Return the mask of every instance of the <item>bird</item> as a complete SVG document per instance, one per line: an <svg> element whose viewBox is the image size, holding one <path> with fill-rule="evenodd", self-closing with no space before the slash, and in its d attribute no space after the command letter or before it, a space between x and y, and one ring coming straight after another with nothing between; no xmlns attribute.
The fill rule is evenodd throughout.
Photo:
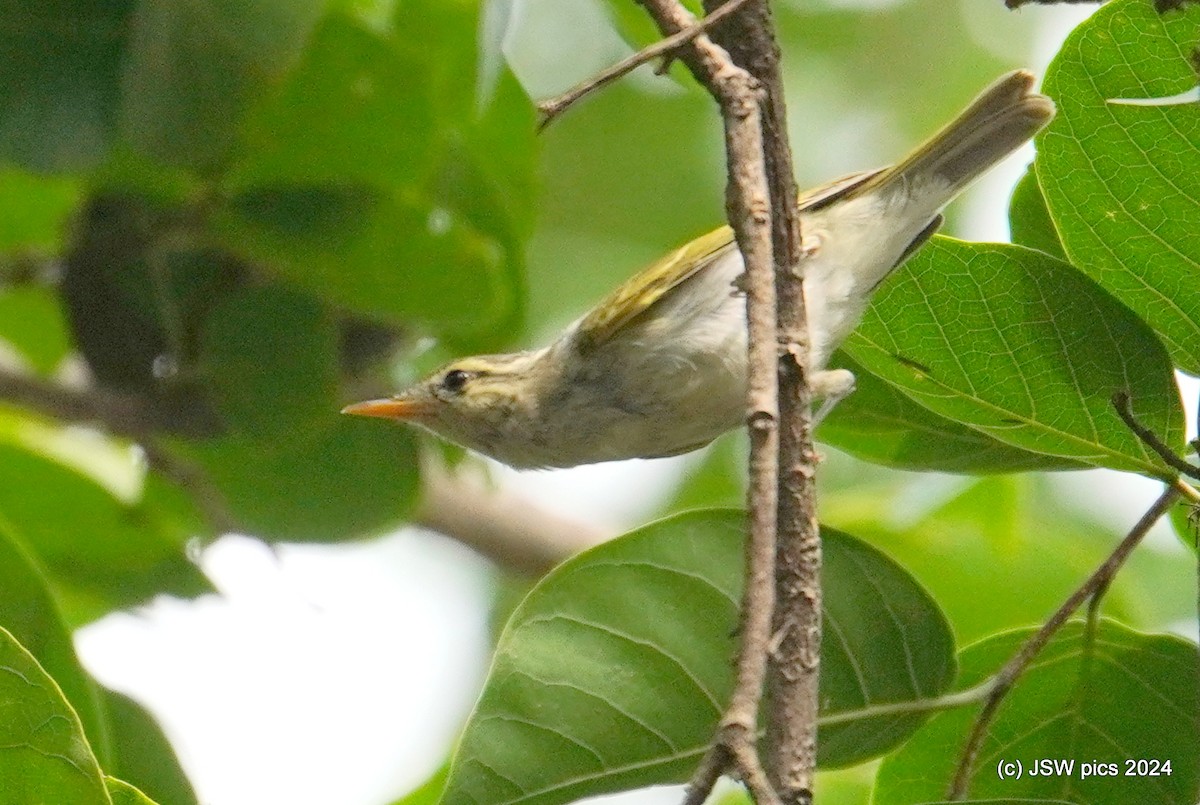
<svg viewBox="0 0 1200 805"><path fill-rule="evenodd" d="M347 405L342 413L408 422L515 468L555 468L617 460L673 456L696 450L744 422L747 409L747 331L743 293L739 289L744 263L729 227L721 227L677 249L629 279L544 347L512 353L470 356L453 361L393 396ZM894 166L844 177L801 194L798 209L802 236L801 261L809 336L808 379L814 398L821 400L814 422L854 389L854 374L828 365L835 350L859 323L876 288L940 228L943 208L976 179L1031 138L1053 118L1056 109L1051 99L1034 91L1034 75L1021 69L1000 77L953 120Z"/></svg>

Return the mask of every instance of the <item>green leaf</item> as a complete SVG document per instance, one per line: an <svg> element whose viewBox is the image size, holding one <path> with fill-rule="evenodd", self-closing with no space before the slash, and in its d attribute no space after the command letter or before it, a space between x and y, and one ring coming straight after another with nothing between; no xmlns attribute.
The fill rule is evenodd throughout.
<svg viewBox="0 0 1200 805"><path fill-rule="evenodd" d="M442 798L446 785L449 768L449 762L441 767L422 784L399 799L394 801L391 805L438 805Z"/></svg>
<svg viewBox="0 0 1200 805"><path fill-rule="evenodd" d="M368 317L401 323L420 321L442 328L470 329L488 325L505 311L507 293L501 273L502 253L497 243L444 210L431 211L418 204L403 202L366 187L309 186L266 186L236 197L216 222L227 247L257 263L274 268L287 280Z"/></svg>
<svg viewBox="0 0 1200 805"><path fill-rule="evenodd" d="M606 792L686 779L707 747L732 686L732 660L741 582L742 513L709 509L660 521L568 560L539 583L514 614L500 640L485 689L454 757L444 801L548 805ZM873 549L839 532L823 531L826 629L821 681L822 716L846 719L821 731L821 762L826 765L850 764L895 746L922 722L919 715L880 717L869 712L873 705L938 695L954 673L950 630L935 604L901 569Z"/></svg>
<svg viewBox="0 0 1200 805"><path fill-rule="evenodd" d="M60 302L56 294L47 287L28 285L0 290L0 338L12 345L37 373L45 375L51 373L71 349L70 338Z"/></svg>
<svg viewBox="0 0 1200 805"><path fill-rule="evenodd" d="M921 803L918 805L1075 805L1065 800L1039 798L1035 799L1023 798L977 799Z"/></svg>
<svg viewBox="0 0 1200 805"><path fill-rule="evenodd" d="M106 776L104 781L113 805L155 805L157 804L135 787L114 777Z"/></svg>
<svg viewBox="0 0 1200 805"><path fill-rule="evenodd" d="M967 480L951 485L896 483L882 488L855 473L855 484L832 488L828 472L823 476L822 515L824 521L886 548L928 590L948 616L960 643L975 641L1000 631L1043 621L1107 556L1134 519L1122 524L1081 509L1071 498L1102 494L1101 489L1082 484L1067 494L1052 478L1038 474L1009 475ZM1186 555L1149 546L1132 554L1105 597L1106 612L1135 628L1164 629L1194 615L1196 604L1194 590L1195 566Z"/></svg>
<svg viewBox="0 0 1200 805"><path fill-rule="evenodd" d="M159 592L194 595L211 588L201 572L184 555L185 540L201 533L180 528L179 501L151 475L143 499L135 504L121 503L95 481L44 457L7 444L0 444L0 510L54 579L55 584L78 598L73 605L94 617L103 612L140 603Z"/></svg>
<svg viewBox="0 0 1200 805"><path fill-rule="evenodd" d="M820 425L816 435L818 439L864 460L900 469L971 473L1004 473L1030 470L1072 469L1084 466L1076 462L1020 449L1000 441L980 431L934 413L918 404L895 388L859 366L844 351L834 356L833 365L850 369L856 376L856 390L838 405Z"/></svg>
<svg viewBox="0 0 1200 805"><path fill-rule="evenodd" d="M178 413L207 413L205 390L194 381L192 370L200 331L211 307L242 281L246 267L214 249L170 249L170 237L179 237L180 211L139 195L103 191L87 200L73 243L64 263L61 291L75 341L100 385L170 397L170 407ZM178 371L163 371L164 364Z"/></svg>
<svg viewBox="0 0 1200 805"><path fill-rule="evenodd" d="M1010 203L1009 213L1012 241L1019 245L1039 250L1061 260L1067 260L1066 256L1037 179L1035 168L1031 165L1015 187Z"/></svg>
<svg viewBox="0 0 1200 805"><path fill-rule="evenodd" d="M230 181L243 187L282 182L309 183L361 183L394 187L412 187L428 172L436 126L425 63L388 40L342 16L330 15L318 26L300 64L281 88L249 115L240 161Z"/></svg>
<svg viewBox="0 0 1200 805"><path fill-rule="evenodd" d="M43 172L62 172L86 169L103 160L113 138L117 113L119 73L133 0L112 0L100 4L86 0L12 0L4 5L4 19L0 31L0 162L14 162L27 169Z"/></svg>
<svg viewBox="0 0 1200 805"><path fill-rule="evenodd" d="M1196 646L1173 636L1140 634L1111 621L1104 621L1090 647L1081 623L1068 624L1042 652L1006 698L988 732L971 781L971 792L978 797L1058 798L1083 805L1125 805L1136 802L1163 805L1194 805L1200 778L1200 757L1195 750L1200 737L1196 680L1198 670ZM903 805L941 798L954 771L960 744L979 708L971 707L938 715L897 753L883 760L873 802L877 805ZM1020 647L1032 629L998 635L963 651L959 683L964 689L982 682ZM1070 773L1029 776L1029 765L1039 759L1074 761ZM1125 775L1129 761L1171 761L1170 773ZM1025 772L1017 779L999 777L996 770L1002 761L1020 761ZM1117 764L1112 776L1083 776L1083 764Z"/></svg>
<svg viewBox="0 0 1200 805"><path fill-rule="evenodd" d="M1104 5L1072 33L1047 71L1044 90L1058 103L1059 115L1038 138L1037 173L1051 214L1070 260L1155 328L1179 368L1200 375L1200 170L1200 121L1194 103L1151 107L1114 105L1108 99L1145 99L1171 96L1196 86L1197 78L1189 57L1197 43L1200 6L1185 3L1179 11L1159 15L1146 0L1122 0Z"/></svg>
<svg viewBox="0 0 1200 805"><path fill-rule="evenodd" d="M73 805L111 805L96 759L90 750L78 717L54 681L11 633L0 626L0 699L5 717L0 718L0 776L4 805L27 805L31 803L69 803Z"/></svg>
<svg viewBox="0 0 1200 805"><path fill-rule="evenodd" d="M64 239L70 216L79 203L80 191L77 183L69 179L37 175L8 167L0 170L0 253L20 249L57 253Z"/></svg>
<svg viewBox="0 0 1200 805"><path fill-rule="evenodd" d="M409 512L417 495L419 475L416 442L412 429L385 422L342 417L332 410L323 427L272 443L233 435L185 448L206 467L233 512L252 533L269 540L306 541L332 541L356 538L397 525Z"/></svg>
<svg viewBox="0 0 1200 805"><path fill-rule="evenodd" d="M104 767L109 773L131 782L156 801L169 805L195 805L198 801L173 749L157 721L137 702L121 694L106 689L105 703L110 725L115 759ZM116 805L116 794L110 789Z"/></svg>
<svg viewBox="0 0 1200 805"><path fill-rule="evenodd" d="M84 670L75 653L70 633L63 621L46 580L22 545L14 529L2 518L6 508L0 505L0 624L31 653L58 684L63 695L70 701L94 747L104 756L108 753L109 733L97 686Z"/></svg>
<svg viewBox="0 0 1200 805"><path fill-rule="evenodd" d="M603 4L612 21L624 40L634 49L640 49L663 38L650 15L638 5L618 0L608 0ZM705 15L700 0L684 0L683 4L692 15L701 18Z"/></svg>
<svg viewBox="0 0 1200 805"><path fill-rule="evenodd" d="M216 306L210 314L203 345L203 360L206 373L215 387L218 408L233 431L263 441L285 440L303 432L326 426L331 412L336 407L337 379L337 333L333 322L314 298L283 288L272 286L242 290Z"/></svg>
<svg viewBox="0 0 1200 805"><path fill-rule="evenodd" d="M1146 325L1079 272L1044 253L1007 244L974 244L936 237L885 284L858 330L846 341L845 350L860 364L935 413L963 423L995 439L1026 450L1100 466L1155 475L1166 474L1160 459L1137 439L1115 413L1110 399L1118 390L1129 393L1135 415L1169 445L1182 445L1184 416L1167 352Z"/></svg>
<svg viewBox="0 0 1200 805"><path fill-rule="evenodd" d="M135 146L165 163L206 171L220 167L227 158L243 115L257 96L295 64L322 9L323 0L191 0L182 4L171 0L141 0L133 17L129 46L123 69L121 131Z"/></svg>

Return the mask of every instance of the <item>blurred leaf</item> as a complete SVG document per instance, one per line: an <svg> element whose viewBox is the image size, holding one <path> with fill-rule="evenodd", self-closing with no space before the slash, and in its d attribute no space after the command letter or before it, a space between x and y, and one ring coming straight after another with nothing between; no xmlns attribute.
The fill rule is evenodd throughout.
<svg viewBox="0 0 1200 805"><path fill-rule="evenodd" d="M387 422L341 417L331 410L325 426L291 438L268 441L232 436L180 448L193 453L211 475L235 515L256 535L271 541L337 541L362 537L399 524L415 502L419 477L416 444L412 430Z"/></svg>
<svg viewBox="0 0 1200 805"><path fill-rule="evenodd" d="M698 508L727 507L737 507L745 504L747 453L745 434L739 429L721 437L702 452L700 462L685 471L678 487L670 501L660 508L663 513L675 513Z"/></svg>
<svg viewBox="0 0 1200 805"><path fill-rule="evenodd" d="M36 175L12 168L0 168L0 252L24 249L53 252L58 250L65 238L70 216L79 202L80 190L74 181L62 178Z"/></svg>
<svg viewBox="0 0 1200 805"><path fill-rule="evenodd" d="M4 717L0 719L0 769L5 805L27 805L31 803L69 803L73 805L111 805L96 759L90 750L78 717L58 687L26 649L4 627L0 628L0 700L4 705Z"/></svg>
<svg viewBox="0 0 1200 805"><path fill-rule="evenodd" d="M1037 249L1061 260L1067 260L1054 223L1046 206L1046 202L1039 185L1035 169L1032 164L1015 187L1010 203L1009 216L1013 243L1030 248Z"/></svg>
<svg viewBox="0 0 1200 805"><path fill-rule="evenodd" d="M1161 15L1145 0L1121 0L1103 6L1072 33L1047 71L1044 90L1058 103L1058 116L1038 137L1037 173L1069 260L1149 323L1161 337L1177 366L1192 374L1200 374L1200 184L1200 120L1194 104L1149 107L1112 105L1107 99L1163 98L1196 86L1197 77L1189 56L1197 44L1200 6L1185 4L1179 12Z"/></svg>
<svg viewBox="0 0 1200 805"><path fill-rule="evenodd" d="M539 582L513 616L499 643L493 668L452 763L445 800L549 805L595 794L686 779L707 747L732 685L733 638L741 581L741 512L709 510L663 520L570 559ZM936 696L954 675L952 638L937 607L899 567L866 545L838 532L824 531L827 635L821 678L822 716L849 716L848 722L821 730L821 763L845 765L896 746L922 722L922 716L869 717L870 705Z"/></svg>
<svg viewBox="0 0 1200 805"><path fill-rule="evenodd" d="M109 753L109 730L97 687L81 665L75 653L70 633L61 617L46 580L22 545L16 532L9 523L0 517L0 626L21 643L57 683L62 694L71 703L94 747L103 758ZM5 780L0 776L0 794L4 789ZM7 512L6 508L0 505L0 512Z"/></svg>
<svg viewBox="0 0 1200 805"><path fill-rule="evenodd" d="M111 776L106 776L104 781L113 805L157 805L150 798L133 786Z"/></svg>
<svg viewBox="0 0 1200 805"><path fill-rule="evenodd" d="M449 768L449 762L441 767L428 779L414 790L392 803L392 805L437 805L441 802L447 779Z"/></svg>
<svg viewBox="0 0 1200 805"><path fill-rule="evenodd" d="M118 102L118 75L124 54L126 32L134 0L109 0L99 3L88 0L9 0L4 6L4 23L0 28L0 162L12 161L27 169L44 172L62 172L86 169L103 160L113 138Z"/></svg>
<svg viewBox="0 0 1200 805"><path fill-rule="evenodd" d="M975 799L922 803L919 805L1075 805L1065 800L1037 798L1006 798L996 799Z"/></svg>
<svg viewBox="0 0 1200 805"><path fill-rule="evenodd" d="M240 163L235 167L233 183L245 187L282 182L303 183L366 183L398 188L413 186L428 172L436 126L425 64L386 39L339 15L329 15L318 25L300 63L288 80L249 116Z"/></svg>
<svg viewBox="0 0 1200 805"><path fill-rule="evenodd" d="M442 0L409 0L398 8L396 24L408 43L419 43L414 51L424 59L436 104L441 141L438 170L432 175L430 192L437 207L463 219L480 232L494 239L502 248L501 312L483 341L476 337L456 338L458 347L465 350L492 349L497 342L510 342L514 331L523 323L525 300L525 241L533 231L539 165L533 104L510 70L501 62L493 63L488 55L489 15L495 8L481 10L478 0L447 3Z"/></svg>
<svg viewBox="0 0 1200 805"><path fill-rule="evenodd" d="M141 705L124 695L111 691L105 691L105 701L111 727L115 760L105 765L108 772L134 784L162 805L195 805L198 801L173 749L158 723ZM114 805L118 803L114 793Z"/></svg>
<svg viewBox="0 0 1200 805"><path fill-rule="evenodd" d="M49 288L42 286L26 285L6 289L0 286L0 339L10 343L35 372L45 375L51 373L68 353L71 347L69 334L59 299Z"/></svg>
<svg viewBox="0 0 1200 805"><path fill-rule="evenodd" d="M1137 515L1131 513L1127 523L1112 524L1071 504L1072 494L1044 475L1015 475L967 480L937 494L913 481L884 489L863 482L835 489L825 474L821 510L822 521L851 532L884 549L925 585L946 613L961 644L977 640L1000 631L1043 621L1105 558ZM1165 628L1190 616L1195 609L1193 561L1181 552L1168 552L1148 544L1133 554L1105 597L1105 612L1136 628ZM1099 497L1107 489L1100 480L1077 487Z"/></svg>
<svg viewBox="0 0 1200 805"><path fill-rule="evenodd" d="M620 0L606 0L605 5L614 24L624 40L634 49L640 49L663 38L653 20L644 8L636 3L624 2ZM682 4L697 18L704 17L704 11L700 0L683 0Z"/></svg>
<svg viewBox="0 0 1200 805"><path fill-rule="evenodd" d="M972 793L978 797L1059 798L1082 805L1126 805L1133 802L1163 805L1194 805L1200 778L1200 756L1194 751L1200 738L1197 710L1197 656L1195 645L1171 636L1138 634L1112 621L1104 621L1090 647L1079 622L1068 624L1040 654L1006 698L989 730L971 782ZM979 708L970 707L938 715L897 753L883 760L873 800L878 805L904 805L941 798L953 773L959 746ZM1000 634L962 651L959 686L965 689L980 683L1017 651L1032 629ZM1073 772L1060 775L1029 775L1027 765L1037 759L1074 760ZM1170 773L1125 775L1128 760L1171 761ZM1000 760L1023 762L1026 773L1018 779L999 778L995 767ZM1082 777L1082 763L1117 764L1114 775Z"/></svg>
<svg viewBox="0 0 1200 805"><path fill-rule="evenodd" d="M1200 519L1200 506L1185 500L1181 500L1174 505L1168 513L1169 519L1176 534L1184 545L1195 551L1200 547Z"/></svg>
<svg viewBox="0 0 1200 805"><path fill-rule="evenodd" d="M123 504L97 483L55 462L10 445L0 444L0 510L51 575L55 585L84 598L76 604L90 603L92 617L110 610L139 604L158 592L189 596L211 589L204 576L184 555L185 540L193 535L172 529L171 502L164 491L149 481L145 498L136 505Z"/></svg>
<svg viewBox="0 0 1200 805"><path fill-rule="evenodd" d="M230 248L254 261L277 269L287 279L361 315L399 323L419 321L441 328L473 329L487 326L501 315L508 292L500 271L501 253L496 243L443 210L430 212L362 187L279 186L259 189L235 198L216 224Z"/></svg>
<svg viewBox="0 0 1200 805"><path fill-rule="evenodd" d="M1007 444L953 420L938 415L918 404L895 388L864 369L844 352L838 352L831 364L852 370L856 378L856 390L838 405L818 428L817 438L864 460L900 469L971 473L1000 473L1042 469L1073 469L1085 466L1075 461L1027 451Z"/></svg>
<svg viewBox="0 0 1200 805"><path fill-rule="evenodd" d="M264 441L285 440L327 425L329 414L336 406L337 382L337 334L333 323L314 298L277 287L261 287L240 292L214 307L205 331L204 356L205 371L215 387L218 408L233 431Z"/></svg>
<svg viewBox="0 0 1200 805"><path fill-rule="evenodd" d="M937 414L968 425L1000 441L1037 453L1153 475L1165 473L1160 460L1134 436L1114 412L1110 399L1116 391L1127 391L1137 418L1171 445L1182 444L1183 424L1179 394L1165 350L1145 324L1072 267L1038 251L1003 244L974 244L937 237L885 283L859 329L846 341L845 350L863 366Z"/></svg>
<svg viewBox="0 0 1200 805"><path fill-rule="evenodd" d="M102 193L89 200L81 218L78 234L64 262L61 289L73 336L95 377L102 385L153 396L168 402L183 420L187 415L200 422L208 418L207 397L191 371L197 349L198 333L212 306L241 283L245 268L228 256L211 249L172 249L167 246L180 227L181 210L157 205L147 198L128 194Z"/></svg>
<svg viewBox="0 0 1200 805"><path fill-rule="evenodd" d="M322 10L323 0L191 0L181 3L170 0L141 0L132 19L129 50L123 65L121 130L137 148L164 162L206 172L220 167L227 157L244 112L271 81L279 79L299 57Z"/></svg>

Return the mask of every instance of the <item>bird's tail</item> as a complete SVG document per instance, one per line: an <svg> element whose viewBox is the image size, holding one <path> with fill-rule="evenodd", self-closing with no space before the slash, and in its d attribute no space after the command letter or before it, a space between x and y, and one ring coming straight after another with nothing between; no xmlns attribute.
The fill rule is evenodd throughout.
<svg viewBox="0 0 1200 805"><path fill-rule="evenodd" d="M1052 119L1056 107L1051 99L1033 91L1034 77L1028 71L1018 70L1003 76L980 94L976 100L955 119L898 163L882 171L851 191L851 195L889 191L895 183L901 184L896 189L927 183L945 185L944 203L955 196L975 179L1028 140Z"/></svg>

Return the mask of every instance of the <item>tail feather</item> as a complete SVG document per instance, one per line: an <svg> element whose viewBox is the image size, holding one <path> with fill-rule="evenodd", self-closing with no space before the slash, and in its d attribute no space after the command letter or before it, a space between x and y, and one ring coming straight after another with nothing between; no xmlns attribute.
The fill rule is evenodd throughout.
<svg viewBox="0 0 1200 805"><path fill-rule="evenodd" d="M1026 142L1054 116L1055 108L1050 98L1032 91L1035 78L1028 71L1018 70L1003 76L987 89L960 115L903 160L878 174L852 191L853 196L878 191L897 181L907 184L933 181L947 185L947 199L951 198L989 168Z"/></svg>

